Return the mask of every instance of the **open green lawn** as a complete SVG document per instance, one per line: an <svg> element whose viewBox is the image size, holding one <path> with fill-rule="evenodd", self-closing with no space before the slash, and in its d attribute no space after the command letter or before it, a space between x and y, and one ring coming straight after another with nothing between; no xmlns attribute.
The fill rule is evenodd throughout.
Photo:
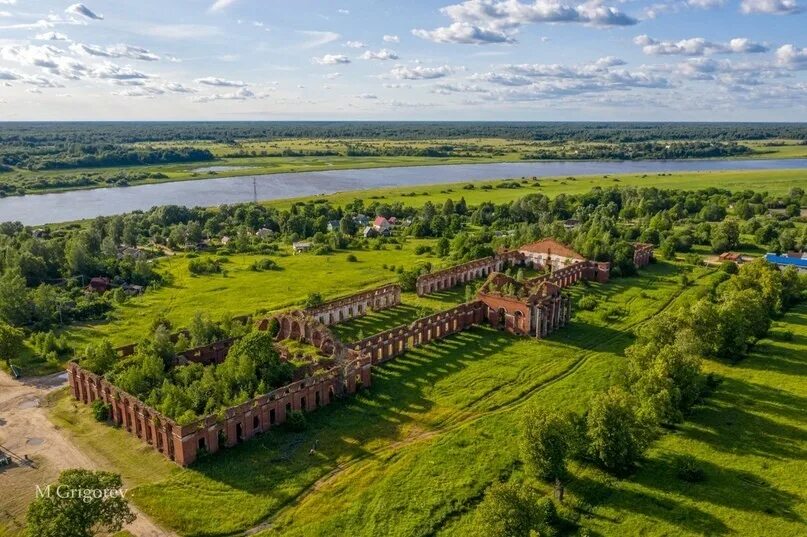
<svg viewBox="0 0 807 537"><path fill-rule="evenodd" d="M581 411L593 392L612 383L623 361L622 351L632 340L630 329L679 300L696 295L713 273L703 268L694 269L695 284L685 289L679 285L680 266L661 262L642 272L642 277L615 280L605 285L574 286L572 294L594 293L602 303L620 307L618 316L606 321L598 312L578 312L572 324L542 341L516 337L479 327L409 353L375 370L372 388L360 395L308 414L309 427L303 434L277 430L211 458L187 470L173 468L119 430L92 422L88 408L74 404L62 392L53 411L58 424L77 434L76 440L86 449L120 470L135 486L131 494L138 506L162 523L186 535L221 535L260 525L263 531L294 535L330 535L335 533L414 535L462 529L465 518L489 483L518 469L516 437L522 409L531 404ZM310 456L308 450L318 440L318 454ZM102 431L105 436L95 439L94 431Z"/></svg>
<svg viewBox="0 0 807 537"><path fill-rule="evenodd" d="M195 276L188 271L189 257L181 255L162 258L159 263L159 271L168 277L169 283L130 300L116 309L109 321L70 327L65 333L74 346L81 348L94 338L108 338L115 344L124 344L137 341L145 334L156 315L163 314L177 327L186 327L196 312L204 312L216 320L226 314L236 315L272 311L302 304L309 293L320 292L326 300L355 293L362 289L397 281L399 275L389 268L403 265L408 269L427 260L437 266L445 262L430 254L415 255L414 250L418 245L431 245L435 241L428 239L411 239L399 250L391 243L381 250L362 250L340 251L324 256L309 254L274 256L239 254L227 256L228 261L222 264L227 273ZM268 271L254 271L249 268L255 261L269 256L276 261L281 269ZM351 252L357 257L358 262L348 262L347 257Z"/></svg>

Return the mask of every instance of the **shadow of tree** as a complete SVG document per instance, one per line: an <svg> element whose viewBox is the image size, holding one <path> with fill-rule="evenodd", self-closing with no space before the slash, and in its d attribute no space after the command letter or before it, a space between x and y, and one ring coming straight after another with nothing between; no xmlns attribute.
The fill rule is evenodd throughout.
<svg viewBox="0 0 807 537"><path fill-rule="evenodd" d="M584 517L603 518L612 523L619 523L618 519L605 517L593 511L598 506L607 503L608 507L618 511L627 511L663 521L693 533L707 535L721 535L729 533L729 528L720 520L712 515L701 510L654 494L642 493L622 487L617 487L615 480L612 486L605 482L587 477L573 479L566 488L579 498L581 503L578 509Z"/></svg>
<svg viewBox="0 0 807 537"><path fill-rule="evenodd" d="M676 475L676 461L674 455L666 453L646 461L641 472L636 477L634 481L648 488L687 497L699 502L705 502L739 510L762 513L780 517L793 521L801 521L802 517L793 510L800 502L800 498L794 494L778 489L757 475L747 471L740 471L728 468L698 458L695 463L705 472L705 481L701 483L690 483L680 480Z"/></svg>

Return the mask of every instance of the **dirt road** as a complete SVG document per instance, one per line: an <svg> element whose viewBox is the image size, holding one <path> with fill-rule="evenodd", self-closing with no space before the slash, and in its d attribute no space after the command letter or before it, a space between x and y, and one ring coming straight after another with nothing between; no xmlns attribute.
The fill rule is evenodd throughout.
<svg viewBox="0 0 807 537"><path fill-rule="evenodd" d="M44 485L55 480L61 470L73 468L102 469L99 465L83 453L49 421L43 408L45 396L51 391L65 385L67 381L66 373L16 381L0 370L0 445L16 459L11 467L0 468L0 490L6 491L0 497L0 520L5 522L8 529L14 530L22 527L28 503L34 498L36 484ZM161 537L175 535L160 528L143 514L131 506L138 518L125 529L137 537ZM33 464L25 463L26 456ZM0 532L4 529L0 521Z"/></svg>

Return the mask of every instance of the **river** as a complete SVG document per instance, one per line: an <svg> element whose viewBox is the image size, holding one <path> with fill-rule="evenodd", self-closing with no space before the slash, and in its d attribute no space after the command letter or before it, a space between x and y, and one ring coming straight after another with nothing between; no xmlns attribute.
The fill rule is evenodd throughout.
<svg viewBox="0 0 807 537"><path fill-rule="evenodd" d="M41 225L119 214L136 210L146 210L158 205L213 206L253 201L253 179L259 200L270 200L382 187L475 181L526 176L544 177L634 173L660 173L717 170L738 170L807 168L807 159L772 159L768 160L570 161L545 161L400 167L350 170L335 170L241 176L237 177L192 180L145 185L68 191L57 193L0 198L0 221L19 221L26 225Z"/></svg>

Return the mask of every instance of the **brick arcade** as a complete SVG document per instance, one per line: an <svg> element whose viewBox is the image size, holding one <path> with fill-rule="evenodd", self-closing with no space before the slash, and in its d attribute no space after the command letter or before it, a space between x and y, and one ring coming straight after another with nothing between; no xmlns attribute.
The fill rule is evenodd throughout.
<svg viewBox="0 0 807 537"><path fill-rule="evenodd" d="M591 261L551 238L419 277L416 293L422 296L477 279L486 278L474 300L424 317L406 325L390 329L352 343L343 344L328 326L401 304L401 288L397 285L388 285L327 302L314 308L281 313L255 321L256 330L268 330L273 318L277 323L276 347L283 360L292 358L282 344L283 340L298 340L311 345L327 358L323 367L306 369L303 377L244 403L184 425L179 424L75 362L68 364L68 378L74 398L88 404L100 399L110 406L110 420L181 466L193 464L201 452L214 453L225 447L231 447L285 422L292 411L311 411L371 385L372 368L415 348L484 323L513 334L541 338L566 325L571 319L571 301L562 289L584 279L604 283L608 281L609 263ZM206 365L223 362L234 340L228 339L179 353L173 362L175 366L195 362ZM506 267L523 265L549 272L520 282L502 272ZM636 244L634 257L637 267L647 265L652 257L652 245ZM117 349L121 356L132 355L136 346L128 345ZM253 322L244 316L242 322Z"/></svg>

